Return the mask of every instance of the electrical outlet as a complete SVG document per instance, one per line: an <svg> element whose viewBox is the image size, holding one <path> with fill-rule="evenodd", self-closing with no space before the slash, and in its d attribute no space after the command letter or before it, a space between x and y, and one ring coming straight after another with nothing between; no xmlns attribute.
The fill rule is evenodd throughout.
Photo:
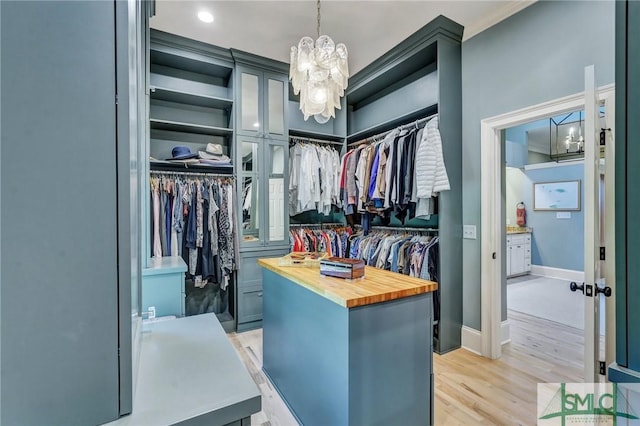
<svg viewBox="0 0 640 426"><path fill-rule="evenodd" d="M476 239L476 226L474 225L464 225L463 228L463 238L466 239Z"/></svg>
<svg viewBox="0 0 640 426"><path fill-rule="evenodd" d="M154 319L156 316L156 310L155 306L149 306L148 311L149 312L148 319Z"/></svg>

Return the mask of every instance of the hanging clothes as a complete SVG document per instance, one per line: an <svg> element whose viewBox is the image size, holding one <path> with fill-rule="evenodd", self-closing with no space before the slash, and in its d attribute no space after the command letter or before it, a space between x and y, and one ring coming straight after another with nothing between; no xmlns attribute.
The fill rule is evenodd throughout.
<svg viewBox="0 0 640 426"><path fill-rule="evenodd" d="M449 190L450 186L442 152L442 143L438 127L438 117L434 117L427 122L423 128L395 129L385 135L383 140L359 146L345 153L340 162L339 192L345 215L362 214L362 225L367 228L375 215L384 219L383 224L393 215L403 223L408 219L416 217L427 219L434 213L437 205L433 199L442 191Z"/></svg>
<svg viewBox="0 0 640 426"><path fill-rule="evenodd" d="M363 260L367 265L439 283L439 237L419 236L403 233L394 233L374 231L365 235L361 233L356 233L350 236L348 257ZM440 317L439 286L433 298L434 320L438 321Z"/></svg>
<svg viewBox="0 0 640 426"><path fill-rule="evenodd" d="M343 257L347 257L348 250L349 236L353 233L350 227L338 227L330 229L313 229L301 227L295 227L290 229L290 252L319 252L326 253L330 256Z"/></svg>
<svg viewBox="0 0 640 426"><path fill-rule="evenodd" d="M341 207L340 184L340 171L341 165L339 152L332 147L306 143L295 143L290 147L289 164L289 191L290 215L294 216L303 212L313 210L325 215L329 215L333 204Z"/></svg>
<svg viewBox="0 0 640 426"><path fill-rule="evenodd" d="M223 291L228 286L232 272L236 269L237 249L237 239L233 227L234 214L233 203L234 186L229 180L212 177L197 178L174 176L156 176L150 178L153 204L153 256L182 256L188 266L187 278L192 278L196 287L204 288L208 283L217 283Z"/></svg>

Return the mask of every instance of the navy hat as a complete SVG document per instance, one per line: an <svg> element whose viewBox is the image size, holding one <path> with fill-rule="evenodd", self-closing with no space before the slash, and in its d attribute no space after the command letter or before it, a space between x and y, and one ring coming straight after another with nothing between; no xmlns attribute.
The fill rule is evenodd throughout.
<svg viewBox="0 0 640 426"><path fill-rule="evenodd" d="M167 159L170 160L178 160L194 158L198 157L198 153L192 153L188 147L186 146L175 146L172 150L172 158Z"/></svg>

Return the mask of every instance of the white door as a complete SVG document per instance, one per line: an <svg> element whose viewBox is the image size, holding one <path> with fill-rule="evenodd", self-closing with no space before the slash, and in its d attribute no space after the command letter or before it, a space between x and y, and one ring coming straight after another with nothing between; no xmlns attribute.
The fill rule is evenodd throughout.
<svg viewBox="0 0 640 426"><path fill-rule="evenodd" d="M584 240L585 244L584 263L585 282L582 291L585 305L584 364L584 382L600 382L600 361L604 361L601 356L600 339L600 299L603 295L604 288L599 288L598 284L605 273L601 270L600 253L601 220L600 179L600 104L596 89L595 72L594 65L585 68L585 144L584 171L584 206L585 217ZM613 177L613 173L605 174L605 182ZM609 241L614 235L607 235ZM613 211L612 204L609 217ZM606 337L614 335L607 333ZM613 274L608 278L613 279Z"/></svg>
<svg viewBox="0 0 640 426"><path fill-rule="evenodd" d="M615 161L615 94L611 93L605 100L605 144L604 151L605 155L604 180L604 210L606 214L604 224L604 245L606 249L606 259L604 269L605 285L611 289L610 295L606 298L605 309L606 316L605 321L605 362L607 366L615 361L616 330L615 315L615 281Z"/></svg>

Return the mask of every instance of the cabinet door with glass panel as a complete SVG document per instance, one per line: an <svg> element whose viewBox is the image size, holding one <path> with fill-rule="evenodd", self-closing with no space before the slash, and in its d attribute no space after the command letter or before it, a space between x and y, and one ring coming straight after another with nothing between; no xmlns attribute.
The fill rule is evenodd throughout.
<svg viewBox="0 0 640 426"><path fill-rule="evenodd" d="M266 201L264 204L266 208L265 215L266 244L275 245L288 243L289 237L288 231L289 203L288 176L289 160L288 143L284 141L268 140L265 146L266 150L267 170L265 177L265 193Z"/></svg>
<svg viewBox="0 0 640 426"><path fill-rule="evenodd" d="M268 140L247 136L237 136L237 147L239 170L239 212L242 246L269 245L282 245L288 243L288 146L286 141Z"/></svg>
<svg viewBox="0 0 640 426"><path fill-rule="evenodd" d="M261 245L264 240L264 228L261 224L262 218L262 185L263 141L259 138L238 135L236 147L237 158L239 203L238 215L240 224L241 240L241 245Z"/></svg>
<svg viewBox="0 0 640 426"><path fill-rule="evenodd" d="M237 68L239 101L238 120L238 134L269 139L286 139L287 135L286 110L287 88L287 76L258 69L239 65Z"/></svg>

